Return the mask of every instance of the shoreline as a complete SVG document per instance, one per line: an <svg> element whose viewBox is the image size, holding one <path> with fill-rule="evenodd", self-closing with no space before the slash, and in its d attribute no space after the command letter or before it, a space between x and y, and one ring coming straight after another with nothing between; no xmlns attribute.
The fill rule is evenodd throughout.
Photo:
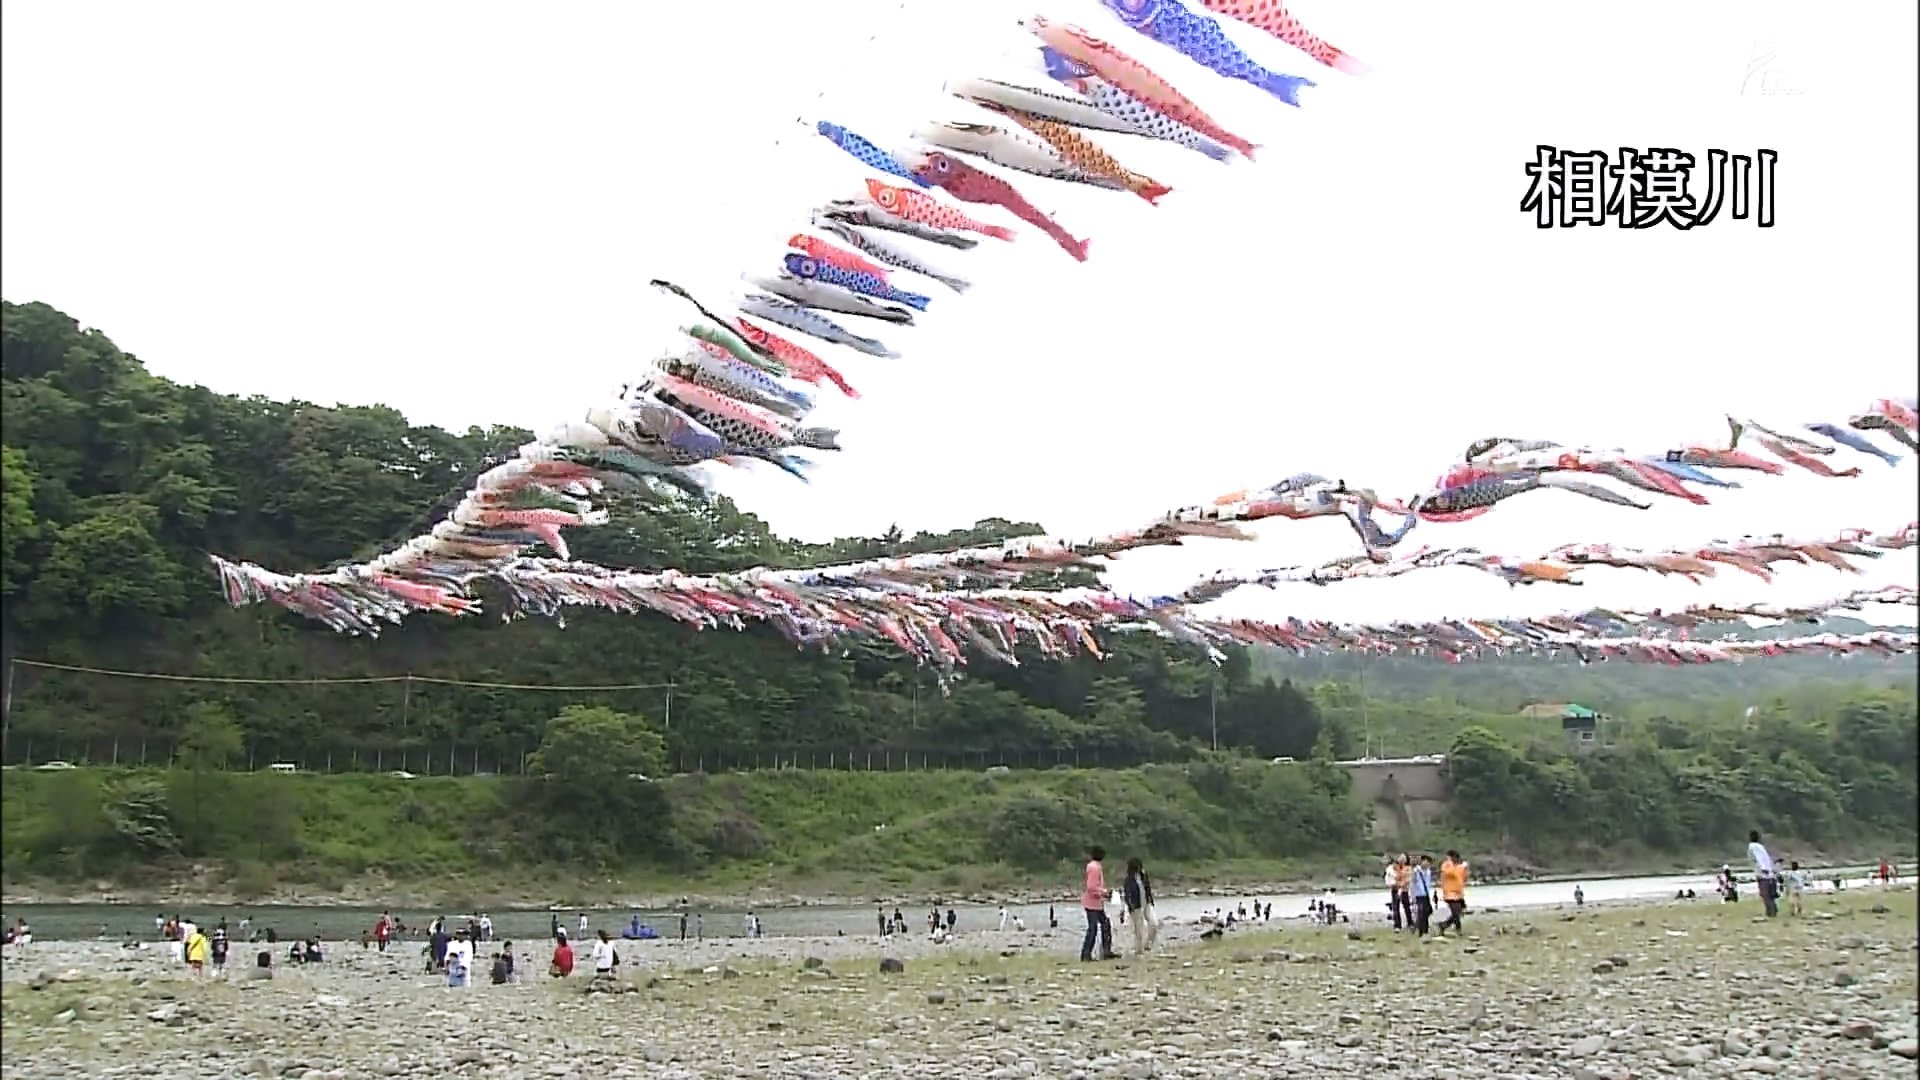
<svg viewBox="0 0 1920 1080"><path fill-rule="evenodd" d="M713 934L698 940L680 940L667 936L645 941L614 938L616 946L636 950L630 955L637 970L697 968L717 963L798 962L811 955L829 962L887 957L909 959L952 958L966 965L970 959L1017 953L1043 956L1078 945L1085 926L1076 916L1055 927L1038 926L1022 930L972 929L939 941L917 930L882 937L870 931L856 934L775 934L754 938ZM1247 921L1226 929L1225 944L1254 941L1268 944L1301 936L1325 942L1383 935L1412 938L1409 933L1390 929L1385 914L1370 912L1345 912L1351 919L1328 926L1299 915L1277 917L1270 922ZM1590 901L1582 907L1566 900L1469 908L1468 918L1477 933L1483 928L1546 916L1589 917L1631 909L1717 907L1718 902L1680 902L1668 896L1649 895ZM94 962L128 960L147 962L166 955L170 942L141 939L131 948L114 938L43 938L23 950L0 953L6 972L17 975L22 961L59 962L78 959ZM331 959L347 968L411 962L425 938L407 937L385 953L325 938ZM1202 918L1159 917L1157 936L1161 948L1184 950L1208 942L1202 936L1213 924ZM1131 929L1114 925L1114 946L1131 951ZM240 950L278 949L284 941L271 946L246 942ZM1904 882L1897 891L1910 892L1915 887Z"/></svg>
<svg viewBox="0 0 1920 1080"><path fill-rule="evenodd" d="M543 901L523 891L489 892L448 884L368 882L331 890L306 889L298 884L285 885L264 896L244 898L229 890L175 886L84 890L23 888L0 893L0 905L50 908L110 906L301 908L420 908L463 907L517 913L638 911L658 914L687 906L712 910L839 908L916 905L937 894L943 903L969 907L1026 906L1061 903L1073 890L1067 886L941 892L940 888L798 891L767 887L743 890L663 892L649 889L594 903ZM1198 899L1316 894L1328 889L1346 891L1365 888L1368 883L1356 879L1322 876L1290 880L1240 879L1209 880L1204 884L1161 890L1165 898ZM1718 868L1707 864L1678 870L1673 864L1637 859L1611 871L1547 873L1477 878L1477 886L1566 884L1617 879L1710 875ZM1818 879L1840 871L1855 871L1866 877L1872 864L1858 861L1841 861L1806 867ZM1913 854L1903 853L1894 859L1897 873L1916 862ZM448 905L453 894L468 902Z"/></svg>

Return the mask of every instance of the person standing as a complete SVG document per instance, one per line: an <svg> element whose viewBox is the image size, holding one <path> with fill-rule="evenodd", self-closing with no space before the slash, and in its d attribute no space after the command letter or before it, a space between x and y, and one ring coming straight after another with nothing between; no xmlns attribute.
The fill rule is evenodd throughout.
<svg viewBox="0 0 1920 1080"><path fill-rule="evenodd" d="M1442 937L1449 926L1463 934L1462 917L1466 908L1465 891L1468 879L1468 866L1456 850L1448 850L1440 867L1439 878L1441 896L1448 909L1448 916L1437 926L1437 931Z"/></svg>
<svg viewBox="0 0 1920 1080"><path fill-rule="evenodd" d="M1410 878L1409 895L1412 908L1414 928L1418 935L1423 936L1429 932L1434 905L1435 878L1431 857L1423 853L1414 869Z"/></svg>
<svg viewBox="0 0 1920 1080"><path fill-rule="evenodd" d="M1106 912L1106 905L1112 894L1105 882L1103 862L1105 854L1103 847L1095 846L1089 849L1089 858L1085 870L1082 904L1087 924L1087 928L1080 957L1083 962L1095 960L1094 949L1097 941L1100 947L1099 960L1113 959L1111 922Z"/></svg>
<svg viewBox="0 0 1920 1080"><path fill-rule="evenodd" d="M1009 911L1004 903L1000 905L998 915L998 932L1005 933L1008 927L1009 919Z"/></svg>
<svg viewBox="0 0 1920 1080"><path fill-rule="evenodd" d="M187 965L194 976L203 975L210 955L210 941L204 933L196 926L184 944L184 953Z"/></svg>
<svg viewBox="0 0 1920 1080"><path fill-rule="evenodd" d="M429 942L429 954L432 970L439 973L444 967L447 954L451 946L451 940L441 920L437 919L433 922Z"/></svg>
<svg viewBox="0 0 1920 1080"><path fill-rule="evenodd" d="M1791 861L1785 879L1790 914L1796 917L1804 916L1804 893L1807 887L1807 876L1797 861Z"/></svg>
<svg viewBox="0 0 1920 1080"><path fill-rule="evenodd" d="M1130 913L1134 945L1136 954L1145 954L1157 941L1157 920L1153 913L1153 894L1151 882L1140 858L1134 856L1128 860L1122 893L1125 909Z"/></svg>
<svg viewBox="0 0 1920 1080"><path fill-rule="evenodd" d="M601 929L598 933L598 939L594 944L592 950L592 960L595 978L612 978L618 961L617 953L606 931Z"/></svg>
<svg viewBox="0 0 1920 1080"><path fill-rule="evenodd" d="M679 939L682 943L687 940L688 932L688 912L683 908L679 913L678 921Z"/></svg>
<svg viewBox="0 0 1920 1080"><path fill-rule="evenodd" d="M1756 829L1749 833L1748 855L1753 864L1757 890L1760 895L1766 916L1770 918L1778 914L1777 902L1778 884L1773 857L1761 840L1761 835Z"/></svg>
<svg viewBox="0 0 1920 1080"><path fill-rule="evenodd" d="M1406 853L1401 853L1390 867L1391 881L1389 904L1392 924L1395 930L1413 930L1414 920L1410 892L1413 870L1410 856Z"/></svg>
<svg viewBox="0 0 1920 1080"><path fill-rule="evenodd" d="M470 970L474 955L474 943L468 931L463 928L455 931L453 940L447 945L444 960L447 989L466 989L469 985Z"/></svg>
<svg viewBox="0 0 1920 1080"><path fill-rule="evenodd" d="M210 941L210 952L213 968L216 973L223 972L230 946L227 930L224 925L216 927Z"/></svg>

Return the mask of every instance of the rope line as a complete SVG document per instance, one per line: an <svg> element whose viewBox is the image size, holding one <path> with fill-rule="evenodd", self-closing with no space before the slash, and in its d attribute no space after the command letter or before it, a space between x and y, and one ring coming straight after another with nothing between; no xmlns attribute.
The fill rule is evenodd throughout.
<svg viewBox="0 0 1920 1080"><path fill-rule="evenodd" d="M637 684L523 684L454 679L411 674L353 677L275 678L187 675L171 673L124 671L25 659L11 661L22 666L111 677L163 681L247 685L318 685L420 683L488 689L563 692L671 689L678 685L672 682Z"/></svg>

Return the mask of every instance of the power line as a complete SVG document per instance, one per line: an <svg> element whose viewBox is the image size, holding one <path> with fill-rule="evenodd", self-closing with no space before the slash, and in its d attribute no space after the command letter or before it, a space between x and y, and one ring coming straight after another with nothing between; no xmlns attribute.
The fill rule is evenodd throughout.
<svg viewBox="0 0 1920 1080"><path fill-rule="evenodd" d="M673 689L678 685L672 682L637 684L522 684L453 679L410 674L352 677L272 678L186 675L171 673L123 671L16 658L12 663L30 667L111 677L179 682L250 685L309 685L421 683L488 689L560 692L574 692Z"/></svg>

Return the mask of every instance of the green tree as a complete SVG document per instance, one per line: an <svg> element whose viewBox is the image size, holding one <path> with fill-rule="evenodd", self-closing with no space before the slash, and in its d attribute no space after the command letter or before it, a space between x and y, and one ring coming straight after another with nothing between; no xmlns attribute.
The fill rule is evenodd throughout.
<svg viewBox="0 0 1920 1080"><path fill-rule="evenodd" d="M1504 830L1510 822L1513 809L1524 802L1527 796L1522 760L1513 745L1485 727L1473 726L1460 731L1448 752L1447 767L1452 783L1456 818L1466 824Z"/></svg>
<svg viewBox="0 0 1920 1080"><path fill-rule="evenodd" d="M539 747L528 761L531 773L539 778L569 785L585 786L618 782L623 787L634 776L653 777L665 772L665 740L641 718L599 706L568 706L548 722Z"/></svg>
<svg viewBox="0 0 1920 1080"><path fill-rule="evenodd" d="M529 758L529 800L543 812L547 827L545 842L550 851L568 854L576 860L604 863L610 856L660 850L669 809L652 778L664 771L665 741L639 717L598 706L568 706L548 722L539 747Z"/></svg>
<svg viewBox="0 0 1920 1080"><path fill-rule="evenodd" d="M225 769L244 751L244 734L241 727L226 707L217 702L201 701L189 705L184 711L176 754L182 764L193 770Z"/></svg>
<svg viewBox="0 0 1920 1080"><path fill-rule="evenodd" d="M241 728L224 707L217 703L204 701L191 704L185 710L176 751L178 762L187 769L188 823L182 846L187 854L205 854L215 848L209 838L210 823L202 813L206 805L207 772L225 768L241 752L243 745Z"/></svg>
<svg viewBox="0 0 1920 1080"><path fill-rule="evenodd" d="M24 581L26 574L16 560L16 554L38 535L38 519L33 508L34 479L26 452L16 446L0 447L0 596L13 592L18 581Z"/></svg>

